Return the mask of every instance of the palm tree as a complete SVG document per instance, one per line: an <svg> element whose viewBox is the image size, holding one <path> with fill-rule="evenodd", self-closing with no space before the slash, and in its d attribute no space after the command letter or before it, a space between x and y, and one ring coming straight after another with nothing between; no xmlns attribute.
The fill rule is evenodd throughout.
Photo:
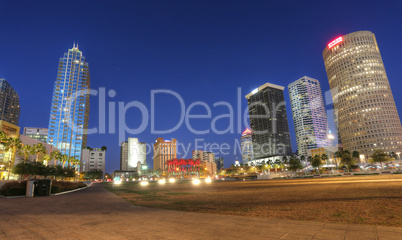
<svg viewBox="0 0 402 240"><path fill-rule="evenodd" d="M32 153L32 146L26 144L22 144L21 150L20 148L19 150L19 154L24 156L24 164L28 159L29 161L29 157Z"/></svg>
<svg viewBox="0 0 402 240"><path fill-rule="evenodd" d="M33 144L32 151L35 155L36 153L36 157L35 162L38 162L39 158L39 154L41 153L46 154L46 152L47 154L46 149L43 144L39 143L34 145Z"/></svg>
<svg viewBox="0 0 402 240"><path fill-rule="evenodd" d="M304 162L306 158L305 155L301 155L300 158L301 161Z"/></svg>
<svg viewBox="0 0 402 240"><path fill-rule="evenodd" d="M52 156L47 154L46 153L43 157L43 159L44 165L48 166L48 162L52 159Z"/></svg>
<svg viewBox="0 0 402 240"><path fill-rule="evenodd" d="M5 142L8 138L8 137L6 133L2 131L0 131L0 142Z"/></svg>
<svg viewBox="0 0 402 240"><path fill-rule="evenodd" d="M62 156L62 154L58 151L53 151L51 154L53 160L54 157L54 166L56 166L56 162L61 160Z"/></svg>
<svg viewBox="0 0 402 240"><path fill-rule="evenodd" d="M268 160L267 163L267 165L269 173L270 175L270 169L272 168L273 162L272 160Z"/></svg>
<svg viewBox="0 0 402 240"><path fill-rule="evenodd" d="M69 156L67 162L69 167L71 165L72 166L74 161L77 159L73 156Z"/></svg>
<svg viewBox="0 0 402 240"><path fill-rule="evenodd" d="M326 155L325 153L321 155L321 160L326 162L327 159L328 161L328 155Z"/></svg>
<svg viewBox="0 0 402 240"><path fill-rule="evenodd" d="M60 158L60 160L62 164L63 168L64 168L65 163L68 161L69 157L68 155L64 154L62 154Z"/></svg>
<svg viewBox="0 0 402 240"><path fill-rule="evenodd" d="M279 168L280 164L281 163L279 159L277 159L274 164L275 172L276 174L277 172L277 168Z"/></svg>
<svg viewBox="0 0 402 240"><path fill-rule="evenodd" d="M19 149L22 147L22 143L20 139L15 137L11 137L7 139L4 139L5 152L10 151L9 168L8 172L8 176L7 180L9 180L11 164L13 157L13 153L14 153Z"/></svg>
<svg viewBox="0 0 402 240"><path fill-rule="evenodd" d="M359 158L360 154L358 151L353 151L352 156L356 161L357 162Z"/></svg>
<svg viewBox="0 0 402 240"><path fill-rule="evenodd" d="M341 159L342 157L342 153L338 151L337 150L334 154L334 156L336 164L336 168L338 168L338 163L337 159Z"/></svg>
<svg viewBox="0 0 402 240"><path fill-rule="evenodd" d="M313 157L312 156L308 156L307 160L308 160L309 163L312 163L313 159Z"/></svg>

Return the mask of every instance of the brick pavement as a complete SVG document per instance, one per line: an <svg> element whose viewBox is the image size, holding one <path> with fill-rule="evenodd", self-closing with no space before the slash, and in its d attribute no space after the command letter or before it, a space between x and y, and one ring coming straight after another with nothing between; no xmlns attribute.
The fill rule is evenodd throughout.
<svg viewBox="0 0 402 240"><path fill-rule="evenodd" d="M47 197L11 199L0 198L0 239L142 239L271 239L362 239L366 240L373 239L401 239L402 233L402 228L398 228L348 224L338 224L303 221L280 220L251 217L233 216L196 213L137 207L109 192L98 184L94 184L86 189L72 193L57 196Z"/></svg>

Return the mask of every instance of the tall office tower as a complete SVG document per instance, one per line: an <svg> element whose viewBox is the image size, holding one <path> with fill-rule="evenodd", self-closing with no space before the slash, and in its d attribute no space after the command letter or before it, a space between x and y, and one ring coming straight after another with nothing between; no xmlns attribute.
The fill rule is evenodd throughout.
<svg viewBox="0 0 402 240"><path fill-rule="evenodd" d="M400 120L381 56L374 33L367 31L358 31L337 38L329 43L323 52L323 56L333 100L334 108L337 113L337 117L338 127L342 142L343 148L352 151L358 151L368 157L376 150L380 149L386 152L402 152L402 128Z"/></svg>
<svg viewBox="0 0 402 240"><path fill-rule="evenodd" d="M284 87L269 83L267 83L252 91L246 96L248 103L250 122L252 133L254 160L274 160L279 159L278 156L290 156L292 153L288 124L283 91Z"/></svg>
<svg viewBox="0 0 402 240"><path fill-rule="evenodd" d="M19 124L20 110L20 104L19 106L20 101L18 93L14 90L10 84L4 78L0 78L0 120L2 120L12 124L17 125Z"/></svg>
<svg viewBox="0 0 402 240"><path fill-rule="evenodd" d="M252 132L248 127L242 134L241 139L242 163L244 164L248 164L249 162L250 161L254 160L253 151L252 136Z"/></svg>
<svg viewBox="0 0 402 240"><path fill-rule="evenodd" d="M59 61L57 79L54 86L48 131L48 143L53 145L60 150L61 154L66 154L80 159L82 150L86 145L87 140L86 129L88 128L89 106L89 99L90 81L88 69L88 64L78 47L74 45L72 49L69 49Z"/></svg>
<svg viewBox="0 0 402 240"><path fill-rule="evenodd" d="M165 140L162 138L157 138L154 145L154 151L153 158L154 164L153 166L154 170L160 169L161 170L167 170L166 161L169 160L177 158L176 148L176 144L177 140L175 139L169 140Z"/></svg>
<svg viewBox="0 0 402 240"><path fill-rule="evenodd" d="M27 136L40 141L47 143L48 131L48 129L46 128L39 128L25 127L24 129L24 133L23 135Z"/></svg>
<svg viewBox="0 0 402 240"><path fill-rule="evenodd" d="M128 138L128 142L127 149L128 150L127 157L127 171L132 171L136 170L138 165L143 165L147 164L147 144L143 142L139 142L137 138Z"/></svg>
<svg viewBox="0 0 402 240"><path fill-rule="evenodd" d="M218 171L224 168L224 161L223 157L216 157L215 160L217 171Z"/></svg>
<svg viewBox="0 0 402 240"><path fill-rule="evenodd" d="M128 171L128 141L125 141L121 143L120 150L120 170L123 171Z"/></svg>
<svg viewBox="0 0 402 240"><path fill-rule="evenodd" d="M305 76L288 85L288 87L295 130L298 150L299 155L307 156L307 150L324 147L331 146L331 139L328 138L329 130L326 111L321 88L319 80Z"/></svg>

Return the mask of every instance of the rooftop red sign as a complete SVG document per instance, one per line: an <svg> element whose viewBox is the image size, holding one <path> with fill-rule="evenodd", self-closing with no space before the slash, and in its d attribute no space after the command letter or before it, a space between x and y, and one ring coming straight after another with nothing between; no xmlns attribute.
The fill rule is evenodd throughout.
<svg viewBox="0 0 402 240"><path fill-rule="evenodd" d="M343 37L341 36L337 38L332 41L328 44L328 48L330 49L339 43L343 41Z"/></svg>

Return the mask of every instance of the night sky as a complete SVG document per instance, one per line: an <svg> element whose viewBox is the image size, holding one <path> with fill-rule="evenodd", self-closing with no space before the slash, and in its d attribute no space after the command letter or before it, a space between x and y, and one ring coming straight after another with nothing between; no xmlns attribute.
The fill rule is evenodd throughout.
<svg viewBox="0 0 402 240"><path fill-rule="evenodd" d="M400 44L402 37L402 4L397 1L296 1L104 1L0 1L1 56L0 61L0 77L6 78L19 94L21 103L20 127L48 127L48 123L53 87L56 78L59 58L76 42L89 63L91 88L97 90L101 87L116 91L116 97L107 97L106 102L128 102L137 101L143 103L150 113L151 90L166 89L177 92L184 100L186 107L197 101L205 102L212 110L211 119L190 120L192 127L198 130L207 130L211 128L212 119L221 114L228 114L228 108L221 106L213 107L214 103L221 101L230 102L237 116L237 89L241 88L241 108L243 114L247 103L244 96L257 87L267 82L285 86L305 75L320 80L324 92L329 90L322 54L327 43L338 36L361 30L371 30L376 36L398 109L401 114L402 97L397 90L402 87L401 59L402 51ZM152 145L157 137L176 138L180 142L194 146L196 138L203 139L204 143L227 143L233 147L235 139L239 139L238 120L234 118L234 133L218 134L211 133L200 135L191 133L184 123L177 131L167 134L151 134L150 123L143 133L125 135L135 137ZM156 95L155 114L155 129L162 130L175 126L180 120L180 102L171 95ZM88 138L88 146L95 147L108 146L106 172L111 172L119 168L120 145L118 133L92 134ZM133 107L128 111L125 119L129 127L138 128L141 123L141 112ZM98 127L98 97L91 97L90 127ZM287 87L285 93L293 151L297 150ZM234 154L232 149L230 154L224 156L226 168L237 158L241 160L240 153ZM222 131L229 126L228 118L217 121L217 128ZM199 106L192 109L191 114L205 114L206 110ZM148 166L152 166L152 154L147 157ZM192 157L181 153L178 157ZM332 116L328 117L333 128ZM241 122L241 130L247 127Z"/></svg>

